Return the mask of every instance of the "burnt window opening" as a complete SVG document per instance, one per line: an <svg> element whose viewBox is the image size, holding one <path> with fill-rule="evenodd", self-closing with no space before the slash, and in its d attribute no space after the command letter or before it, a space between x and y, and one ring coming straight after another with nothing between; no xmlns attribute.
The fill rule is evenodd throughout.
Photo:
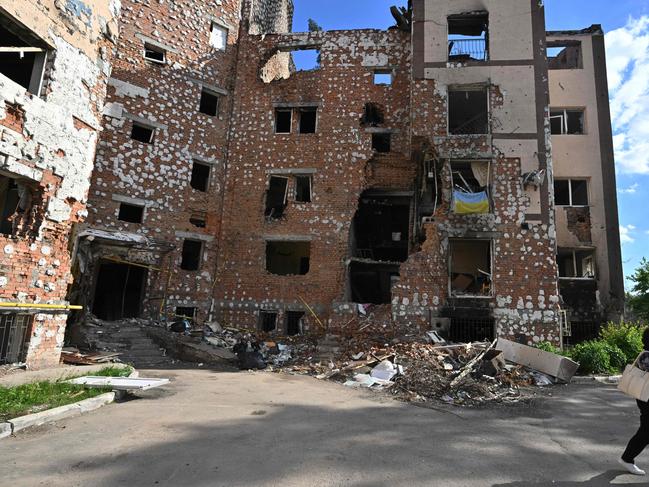
<svg viewBox="0 0 649 487"><path fill-rule="evenodd" d="M310 256L311 246L310 242L302 241L266 241L266 269L269 273L282 276L299 275L307 275L310 269Z"/></svg>
<svg viewBox="0 0 649 487"><path fill-rule="evenodd" d="M318 49L308 48L306 49L299 49L291 50L290 52L292 64L296 71L311 71L320 69L321 65L321 54Z"/></svg>
<svg viewBox="0 0 649 487"><path fill-rule="evenodd" d="M199 108L199 112L211 116L218 116L219 96L207 89L203 88L201 92L200 103Z"/></svg>
<svg viewBox="0 0 649 487"><path fill-rule="evenodd" d="M203 242L196 240L186 239L183 243L181 264L180 266L182 270L191 271L197 271L200 267L200 261L202 256Z"/></svg>
<svg viewBox="0 0 649 487"><path fill-rule="evenodd" d="M491 246L491 241L485 240L473 240L451 239L449 243L450 249L450 288L452 296L488 296L492 295Z"/></svg>
<svg viewBox="0 0 649 487"><path fill-rule="evenodd" d="M142 223L144 215L144 207L139 205L135 205L126 203L120 203L119 211L118 216L118 220L131 223Z"/></svg>
<svg viewBox="0 0 649 487"><path fill-rule="evenodd" d="M269 333L275 331L277 328L278 311L260 311L259 318L259 328L262 332Z"/></svg>
<svg viewBox="0 0 649 487"><path fill-rule="evenodd" d="M391 152L391 133L384 133L372 133L372 149L379 153L387 153Z"/></svg>
<svg viewBox="0 0 649 487"><path fill-rule="evenodd" d="M595 256L593 249L582 250L576 249L563 249L558 249L557 262L559 270L559 277L573 279L596 279Z"/></svg>
<svg viewBox="0 0 649 487"><path fill-rule="evenodd" d="M584 114L584 110L580 109L551 109L550 115L551 131L551 135L580 135L585 133Z"/></svg>
<svg viewBox="0 0 649 487"><path fill-rule="evenodd" d="M189 221L194 227L201 228L206 228L207 218L207 212L198 211L191 213Z"/></svg>
<svg viewBox="0 0 649 487"><path fill-rule="evenodd" d="M487 86L479 89L449 89L448 94L448 117L449 133L453 135L489 134L488 119L488 91Z"/></svg>
<svg viewBox="0 0 649 487"><path fill-rule="evenodd" d="M317 122L317 107L307 107L299 109L299 134L311 134L316 132Z"/></svg>
<svg viewBox="0 0 649 487"><path fill-rule="evenodd" d="M286 134L291 133L292 119L292 109L275 109L275 133L280 134Z"/></svg>
<svg viewBox="0 0 649 487"><path fill-rule="evenodd" d="M0 364L10 364L24 362L28 344L29 334L31 327L33 315L19 314L12 313L10 314L4 314L0 315Z"/></svg>
<svg viewBox="0 0 649 487"><path fill-rule="evenodd" d="M548 41L547 46L548 67L550 70L571 69L583 69L582 48L580 41Z"/></svg>
<svg viewBox="0 0 649 487"><path fill-rule="evenodd" d="M153 62L162 64L166 63L166 50L160 47L153 45L149 43L144 43L144 58L149 61L153 61Z"/></svg>
<svg viewBox="0 0 649 487"><path fill-rule="evenodd" d="M373 263L357 261L351 261L349 268L349 284L352 302L364 304L390 304L392 300L392 288L399 279L399 265L386 263Z"/></svg>
<svg viewBox="0 0 649 487"><path fill-rule="evenodd" d="M312 200L312 180L311 176L299 176L295 176L295 201L302 203L310 203Z"/></svg>
<svg viewBox="0 0 649 487"><path fill-rule="evenodd" d="M218 50L222 51L226 49L229 30L224 26L222 26L212 21L210 31L210 37L209 42L210 46Z"/></svg>
<svg viewBox="0 0 649 487"><path fill-rule="evenodd" d="M194 160L193 162L190 182L190 186L194 189L198 191L205 192L208 190L211 170L211 165L203 163Z"/></svg>
<svg viewBox="0 0 649 487"><path fill-rule="evenodd" d="M266 195L265 216L268 218L275 219L280 218L283 214L287 205L288 191L288 186L289 178L281 176L270 176L269 185Z"/></svg>
<svg viewBox="0 0 649 487"><path fill-rule="evenodd" d="M382 107L380 105L373 103L366 103L364 107L364 111L363 116L361 120L362 125L375 127L380 125L384 123L384 115Z"/></svg>
<svg viewBox="0 0 649 487"><path fill-rule="evenodd" d="M32 214L34 193L34 189L23 181L0 175L0 233L4 235L16 235L22 227L24 231L27 225L32 219Z"/></svg>
<svg viewBox="0 0 649 487"><path fill-rule="evenodd" d="M125 318L136 318L140 316L143 297L145 289L148 270L143 266L103 261L100 264L95 287L94 299L92 305L92 313L100 319L109 320L119 320Z"/></svg>
<svg viewBox="0 0 649 487"><path fill-rule="evenodd" d="M393 79L393 74L391 70L375 70L373 74L373 81L374 85L382 85L387 86L392 85Z"/></svg>
<svg viewBox="0 0 649 487"><path fill-rule="evenodd" d="M0 73L20 85L32 94L40 96L45 68L47 59L48 45L29 29L5 15L0 15Z"/></svg>
<svg viewBox="0 0 649 487"><path fill-rule="evenodd" d="M360 199L358 209L353 221L352 254L355 258L372 261L387 262L405 262L408 257L408 247L410 227L410 197L391 195L387 193L368 191L363 194Z"/></svg>
<svg viewBox="0 0 649 487"><path fill-rule="evenodd" d="M477 61L487 61L489 58L489 20L487 12L474 12L470 13L448 16L448 59L452 62Z"/></svg>
<svg viewBox="0 0 649 487"><path fill-rule="evenodd" d="M554 183L555 206L589 206L588 181L584 179L557 179Z"/></svg>
<svg viewBox="0 0 649 487"><path fill-rule="evenodd" d="M301 335L303 332L303 320L305 313L301 311L288 311L286 314L286 336L292 336Z"/></svg>
<svg viewBox="0 0 649 487"><path fill-rule="evenodd" d="M196 316L197 307L175 307L175 317L178 319L185 319L193 323Z"/></svg>
<svg viewBox="0 0 649 487"><path fill-rule="evenodd" d="M453 190L452 195L453 199L452 212L459 214L482 214L489 213L491 209L490 200L490 165L489 161L462 161L454 160L450 162Z"/></svg>
<svg viewBox="0 0 649 487"><path fill-rule="evenodd" d="M131 133L131 139L144 143L149 144L153 144L155 130L153 127L147 126L133 121Z"/></svg>

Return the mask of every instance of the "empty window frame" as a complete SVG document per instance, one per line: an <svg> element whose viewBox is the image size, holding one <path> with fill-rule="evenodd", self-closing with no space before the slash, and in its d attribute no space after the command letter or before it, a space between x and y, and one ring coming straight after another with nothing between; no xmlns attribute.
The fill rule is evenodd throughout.
<svg viewBox="0 0 649 487"><path fill-rule="evenodd" d="M285 326L286 328L286 336L294 336L299 335L303 333L303 319L306 313L302 311L288 311L285 318L286 322Z"/></svg>
<svg viewBox="0 0 649 487"><path fill-rule="evenodd" d="M211 116L218 116L219 99L219 95L205 88L202 88L199 107L199 112Z"/></svg>
<svg viewBox="0 0 649 487"><path fill-rule="evenodd" d="M210 46L218 50L225 50L227 46L228 33L229 31L226 27L218 24L212 21L210 31L210 38L209 40Z"/></svg>
<svg viewBox="0 0 649 487"><path fill-rule="evenodd" d="M201 211L196 211L191 213L189 221L194 227L201 228L206 228L207 218L207 212Z"/></svg>
<svg viewBox="0 0 649 487"><path fill-rule="evenodd" d="M14 314L2 314L0 317L0 364L10 364L24 361L28 336L32 321L32 315Z"/></svg>
<svg viewBox="0 0 649 487"><path fill-rule="evenodd" d="M361 124L364 125L374 127L378 126L384 123L385 118L383 108L379 105L375 103L365 103L363 117L361 120Z"/></svg>
<svg viewBox="0 0 649 487"><path fill-rule="evenodd" d="M275 331L277 327L278 312L274 311L262 310L259 315L259 328L262 332L269 333Z"/></svg>
<svg viewBox="0 0 649 487"><path fill-rule="evenodd" d="M166 50L161 47L152 45L152 44L145 42L144 45L144 58L149 61L162 64L166 64Z"/></svg>
<svg viewBox="0 0 649 487"><path fill-rule="evenodd" d="M311 71L320 69L321 65L321 55L319 50L314 48L308 48L304 49L298 49L290 50L292 62L295 67L296 71Z"/></svg>
<svg viewBox="0 0 649 487"><path fill-rule="evenodd" d="M581 250L579 249L564 249L560 248L558 251L557 262L559 270L559 277L570 279L595 279L596 273L594 251L590 249Z"/></svg>
<svg viewBox="0 0 649 487"><path fill-rule="evenodd" d="M265 216L269 218L279 218L282 216L287 205L288 193L288 188L289 178L284 176L270 176L268 189L266 195Z"/></svg>
<svg viewBox="0 0 649 487"><path fill-rule="evenodd" d="M477 61L487 61L489 58L489 37L488 32L489 20L487 12L476 12L468 14L453 15L448 17L448 59L452 62Z"/></svg>
<svg viewBox="0 0 649 487"><path fill-rule="evenodd" d="M550 118L552 135L579 135L585 133L585 113L583 109L551 109Z"/></svg>
<svg viewBox="0 0 649 487"><path fill-rule="evenodd" d="M4 15L0 14L0 73L20 85L34 95L40 95L47 56L48 45L24 26Z"/></svg>
<svg viewBox="0 0 649 487"><path fill-rule="evenodd" d="M194 160L193 162L190 182L190 186L194 189L198 191L205 192L208 190L211 170L211 166L207 164Z"/></svg>
<svg viewBox="0 0 649 487"><path fill-rule="evenodd" d="M119 207L118 220L131 223L142 223L144 215L144 208L143 206L125 203L121 202Z"/></svg>
<svg viewBox="0 0 649 487"><path fill-rule="evenodd" d="M144 143L148 144L152 144L154 140L155 129L153 127L142 124L137 122L133 122L132 126L131 135L131 139Z"/></svg>
<svg viewBox="0 0 649 487"><path fill-rule="evenodd" d="M489 134L488 99L488 89L486 86L477 88L449 88L448 95L448 126L449 134L454 135Z"/></svg>
<svg viewBox="0 0 649 487"><path fill-rule="evenodd" d="M266 241L266 270L271 274L284 276L295 275L307 275L310 269L310 242L304 241Z"/></svg>
<svg viewBox="0 0 649 487"><path fill-rule="evenodd" d="M176 307L175 312L176 318L185 319L190 320L188 321L193 321L196 315L196 311L197 311L196 307Z"/></svg>
<svg viewBox="0 0 649 487"><path fill-rule="evenodd" d="M558 179L554 181L555 204L557 206L589 206L588 180L584 179Z"/></svg>
<svg viewBox="0 0 649 487"><path fill-rule="evenodd" d="M468 193L478 193L484 191L489 192L490 178L490 161L485 161L450 160L450 164L452 179L453 189Z"/></svg>
<svg viewBox="0 0 649 487"><path fill-rule="evenodd" d="M181 269L188 271L195 271L199 270L201 258L202 256L203 242L196 240L188 239L184 240L182 250Z"/></svg>
<svg viewBox="0 0 649 487"><path fill-rule="evenodd" d="M569 41L548 41L547 46L548 67L550 70L569 69L583 69L582 49L581 42L568 40Z"/></svg>
<svg viewBox="0 0 649 487"><path fill-rule="evenodd" d="M0 233L6 235L15 235L20 225L21 217L29 215L29 211L32 206L33 192L30 187L19 180L0 175Z"/></svg>
<svg viewBox="0 0 649 487"><path fill-rule="evenodd" d="M281 108L283 109L275 109L275 133L280 134L286 134L291 133L292 119L292 109L288 108L287 109Z"/></svg>
<svg viewBox="0 0 649 487"><path fill-rule="evenodd" d="M307 175L295 175L294 178L295 186L294 191L295 197L295 201L301 203L310 203L312 200L312 180L311 176Z"/></svg>
<svg viewBox="0 0 649 487"><path fill-rule="evenodd" d="M373 74L373 81L374 85L385 85L387 86L392 85L393 79L393 75L392 70L385 70L379 69L381 70L375 70Z"/></svg>
<svg viewBox="0 0 649 487"><path fill-rule="evenodd" d="M311 134L316 132L317 124L317 107L304 107L299 109L299 134Z"/></svg>
<svg viewBox="0 0 649 487"><path fill-rule="evenodd" d="M450 239L450 291L453 296L490 296L492 292L492 264L491 241L484 240Z"/></svg>
<svg viewBox="0 0 649 487"><path fill-rule="evenodd" d="M381 132L376 133L372 133L372 149L380 153L387 153L391 152L391 133Z"/></svg>

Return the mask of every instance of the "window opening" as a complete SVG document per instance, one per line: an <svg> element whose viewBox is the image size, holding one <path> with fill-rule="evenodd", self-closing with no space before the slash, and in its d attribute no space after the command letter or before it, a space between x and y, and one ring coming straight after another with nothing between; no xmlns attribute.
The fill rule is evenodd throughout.
<svg viewBox="0 0 649 487"><path fill-rule="evenodd" d="M495 337L495 320L487 316L480 316L481 313L476 313L476 316L464 316L452 317L450 321L449 334L449 340L458 343L468 343L485 341L492 341Z"/></svg>
<svg viewBox="0 0 649 487"><path fill-rule="evenodd" d="M26 223L25 219L29 216L32 207L33 195L31 188L19 180L0 175L0 233L6 235L15 235L21 226Z"/></svg>
<svg viewBox="0 0 649 487"><path fill-rule="evenodd" d="M454 213L461 214L482 214L490 212L490 161L451 161L451 167L453 190L453 200L452 209Z"/></svg>
<svg viewBox="0 0 649 487"><path fill-rule="evenodd" d="M310 71L320 69L321 65L321 55L319 49L298 49L290 51L292 61L296 71Z"/></svg>
<svg viewBox="0 0 649 487"><path fill-rule="evenodd" d="M589 206L588 187L588 181L584 179L567 179L563 180L559 179L554 181L555 193L555 205L560 206Z"/></svg>
<svg viewBox="0 0 649 487"><path fill-rule="evenodd" d="M380 153L387 153L391 152L391 133L372 133L372 149Z"/></svg>
<svg viewBox="0 0 649 487"><path fill-rule="evenodd" d="M265 216L274 219L279 218L282 216L287 205L288 189L288 178L280 176L271 176L266 196L266 201Z"/></svg>
<svg viewBox="0 0 649 487"><path fill-rule="evenodd" d="M450 287L452 296L490 296L492 291L491 254L491 242L484 240L450 240Z"/></svg>
<svg viewBox="0 0 649 487"><path fill-rule="evenodd" d="M197 307L175 307L175 314L177 319L185 319L193 323L196 315Z"/></svg>
<svg viewBox="0 0 649 487"><path fill-rule="evenodd" d="M228 29L212 21L211 27L210 38L209 42L211 46L218 50L225 50L227 45Z"/></svg>
<svg viewBox="0 0 649 487"><path fill-rule="evenodd" d="M0 21L0 72L8 78L17 83L36 96L40 95L47 56L47 44L24 26L12 20L6 16L1 16Z"/></svg>
<svg viewBox="0 0 649 487"><path fill-rule="evenodd" d="M550 70L569 69L582 69L583 67L581 41L548 41L547 46L548 67Z"/></svg>
<svg viewBox="0 0 649 487"><path fill-rule="evenodd" d="M282 133L291 133L292 117L292 109L276 109L275 114L275 132L279 134Z"/></svg>
<svg viewBox="0 0 649 487"><path fill-rule="evenodd" d="M259 317L259 326L262 332L270 333L276 330L277 326L277 322L278 314L276 311L261 311Z"/></svg>
<svg viewBox="0 0 649 487"><path fill-rule="evenodd" d="M210 91L203 88L201 92L200 103L199 108L199 112L210 116L214 116L218 115L219 96Z"/></svg>
<svg viewBox="0 0 649 487"><path fill-rule="evenodd" d="M93 314L103 320L119 320L125 318L135 318L140 316L142 299L145 288L148 271L146 267L134 265L104 261L100 265L97 276L95 292L92 308Z"/></svg>
<svg viewBox="0 0 649 487"><path fill-rule="evenodd" d="M308 274L310 267L310 242L290 241L266 241L266 270L272 274L285 276L292 275L304 275Z"/></svg>
<svg viewBox="0 0 649 487"><path fill-rule="evenodd" d="M153 143L155 129L151 127L143 125L137 122L133 122L131 134L131 139L144 143L149 144Z"/></svg>
<svg viewBox="0 0 649 487"><path fill-rule="evenodd" d="M352 302L364 304L390 304L392 300L392 288L399 278L399 265L387 263L374 263L359 261L351 261L349 268L349 278Z"/></svg>
<svg viewBox="0 0 649 487"><path fill-rule="evenodd" d="M207 212L195 211L190 216L189 220L192 225L198 228L206 228L207 216Z"/></svg>
<svg viewBox="0 0 649 487"><path fill-rule="evenodd" d="M366 103L364 109L364 113L361 122L363 125L375 127L384 123L384 116L382 108L378 104L372 103Z"/></svg>
<svg viewBox="0 0 649 487"><path fill-rule="evenodd" d="M550 115L551 131L552 135L577 135L584 134L584 110L552 109Z"/></svg>
<svg viewBox="0 0 649 487"><path fill-rule="evenodd" d="M376 85L391 85L393 80L392 77L392 70L375 70L373 76L373 83Z"/></svg>
<svg viewBox="0 0 649 487"><path fill-rule="evenodd" d="M24 362L27 343L28 332L31 327L33 315L13 314L4 314L0 315L0 364L8 364Z"/></svg>
<svg viewBox="0 0 649 487"><path fill-rule="evenodd" d="M305 313L301 311L288 311L286 314L286 332L287 336L294 336L299 335L303 333L303 320Z"/></svg>
<svg viewBox="0 0 649 487"><path fill-rule="evenodd" d="M310 134L316 132L317 120L317 107L308 107L306 108L301 108L299 111L299 133L304 134Z"/></svg>
<svg viewBox="0 0 649 487"><path fill-rule="evenodd" d="M452 15L448 17L448 55L449 61L461 62L470 60L477 61L485 61L489 59L488 46L488 12L474 12L469 14Z"/></svg>
<svg viewBox="0 0 649 487"><path fill-rule="evenodd" d="M144 57L146 60L153 61L157 63L166 63L166 52L163 48L153 45L149 43L144 43Z"/></svg>
<svg viewBox="0 0 649 487"><path fill-rule="evenodd" d="M295 201L303 203L310 203L312 200L312 180L311 176L295 176Z"/></svg>
<svg viewBox="0 0 649 487"><path fill-rule="evenodd" d="M143 219L144 211L144 207L142 206L125 203L120 203L119 211L118 216L118 220L126 222L135 223L142 223Z"/></svg>
<svg viewBox="0 0 649 487"><path fill-rule="evenodd" d="M594 253L592 250L559 249L557 259L559 270L559 278L577 278L594 279L596 276Z"/></svg>
<svg viewBox="0 0 649 487"><path fill-rule="evenodd" d="M183 243L182 253L181 268L182 270L191 271L195 271L199 270L203 244L201 241L186 239Z"/></svg>
<svg viewBox="0 0 649 487"><path fill-rule="evenodd" d="M205 164L195 160L193 161L192 170L190 184L192 188L198 191L204 192L208 191L211 168L209 164Z"/></svg>
<svg viewBox="0 0 649 487"><path fill-rule="evenodd" d="M453 135L486 134L489 132L488 127L488 90L486 87L474 90L462 89L449 89L448 96L448 109L449 133Z"/></svg>

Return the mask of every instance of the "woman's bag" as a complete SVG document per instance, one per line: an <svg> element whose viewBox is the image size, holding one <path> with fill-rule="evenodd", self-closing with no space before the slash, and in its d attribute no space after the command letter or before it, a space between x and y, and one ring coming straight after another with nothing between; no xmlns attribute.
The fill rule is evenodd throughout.
<svg viewBox="0 0 649 487"><path fill-rule="evenodd" d="M649 401L649 372L646 372L637 367L638 360L642 354L642 352L632 364L627 365L625 369L618 385L618 389L628 395L643 402Z"/></svg>

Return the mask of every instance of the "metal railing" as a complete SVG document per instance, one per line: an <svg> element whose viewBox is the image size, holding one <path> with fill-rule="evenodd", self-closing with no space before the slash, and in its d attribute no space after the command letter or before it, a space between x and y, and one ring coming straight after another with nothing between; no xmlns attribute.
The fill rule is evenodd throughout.
<svg viewBox="0 0 649 487"><path fill-rule="evenodd" d="M488 50L486 37L481 39L452 39L448 41L449 62L459 62L472 60L475 61L484 61L488 60Z"/></svg>
<svg viewBox="0 0 649 487"><path fill-rule="evenodd" d="M24 348L26 336L31 320L31 315L4 314L0 316L0 364L5 363L15 363L24 360Z"/></svg>
<svg viewBox="0 0 649 487"><path fill-rule="evenodd" d="M454 342L464 343L487 340L493 340L495 336L495 320L492 318L457 318L453 317L451 321L449 332L449 339Z"/></svg>

